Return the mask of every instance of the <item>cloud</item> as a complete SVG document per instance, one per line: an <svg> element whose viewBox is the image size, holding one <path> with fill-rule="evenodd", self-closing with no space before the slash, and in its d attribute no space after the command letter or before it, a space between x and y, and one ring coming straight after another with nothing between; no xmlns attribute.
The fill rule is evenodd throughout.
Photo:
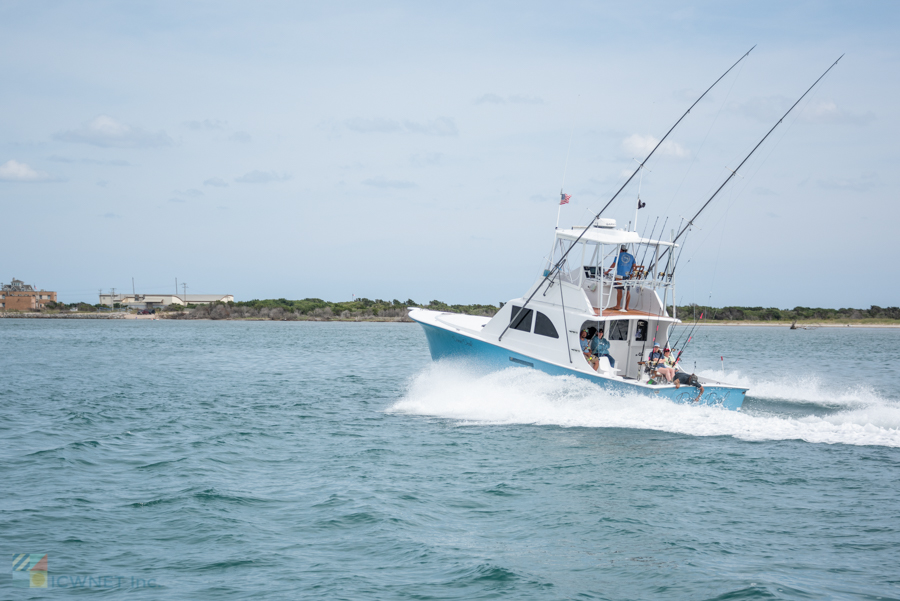
<svg viewBox="0 0 900 601"><path fill-rule="evenodd" d="M227 126L227 121L215 119L205 119L201 121L197 120L184 122L183 125L190 129L199 131L222 130Z"/></svg>
<svg viewBox="0 0 900 601"><path fill-rule="evenodd" d="M801 114L801 118L807 121L838 123L859 126L866 125L875 120L875 115L871 111L864 114L856 114L840 109L834 101L818 101L812 102L805 108Z"/></svg>
<svg viewBox="0 0 900 601"><path fill-rule="evenodd" d="M793 114L799 112L797 118L803 121L837 123L858 126L866 125L875 120L875 115L870 111L863 114L858 114L843 110L832 100L810 101L806 106L794 110ZM729 104L729 109L743 115L760 121L773 122L782 117L794 101L784 96L756 97L742 103L733 102Z"/></svg>
<svg viewBox="0 0 900 601"><path fill-rule="evenodd" d="M54 179L50 174L36 170L24 163L11 159L0 166L0 181L19 182L41 182L54 181Z"/></svg>
<svg viewBox="0 0 900 601"><path fill-rule="evenodd" d="M242 131L238 131L231 135L228 139L235 142L242 143L248 143L252 141L251 136L246 132Z"/></svg>
<svg viewBox="0 0 900 601"><path fill-rule="evenodd" d="M177 196L168 200L171 202L184 202L183 197L196 198L204 196L203 192L197 189L192 188L184 191L179 190L175 190L171 193Z"/></svg>
<svg viewBox="0 0 900 601"><path fill-rule="evenodd" d="M130 162L123 160L108 160L86 159L85 158L79 159L72 158L55 155L51 155L48 159L50 161L71 164L88 164L99 165L122 166L131 166Z"/></svg>
<svg viewBox="0 0 900 601"><path fill-rule="evenodd" d="M404 126L409 132L440 136L454 136L458 135L458 131L452 119L446 118L438 118L429 122L423 123L419 123L408 121L404 121Z"/></svg>
<svg viewBox="0 0 900 601"><path fill-rule="evenodd" d="M435 152L431 153L419 154L413 156L411 159L412 164L418 167L438 165L441 161L443 156L442 153Z"/></svg>
<svg viewBox="0 0 900 601"><path fill-rule="evenodd" d="M506 102L505 98L496 94L489 93L481 96L474 101L475 104L505 104Z"/></svg>
<svg viewBox="0 0 900 601"><path fill-rule="evenodd" d="M520 104L535 105L544 103L543 99L536 97L519 94L515 94L508 97L508 101L512 104Z"/></svg>
<svg viewBox="0 0 900 601"><path fill-rule="evenodd" d="M843 190L859 192L865 192L881 185L877 172L867 172L856 178L835 179L825 180L818 180L817 185L821 188L831 190Z"/></svg>
<svg viewBox="0 0 900 601"><path fill-rule="evenodd" d="M747 117L761 121L770 122L780 118L791 105L794 102L785 96L769 96L767 97L756 97L743 102L730 102L728 105L729 110Z"/></svg>
<svg viewBox="0 0 900 601"><path fill-rule="evenodd" d="M236 178L234 181L241 183L266 183L284 181L290 178L290 176L286 174L279 174L275 172L266 172L258 170L254 170Z"/></svg>
<svg viewBox="0 0 900 601"><path fill-rule="evenodd" d="M87 144L107 148L145 148L167 146L171 146L174 141L162 130L154 134L137 127L133 127L119 122L109 116L101 115L89 122L84 123L80 128L55 134L54 138L61 141Z"/></svg>
<svg viewBox="0 0 900 601"><path fill-rule="evenodd" d="M103 180L96 182L96 184L99 187L107 187L107 186L109 182L107 180Z"/></svg>
<svg viewBox="0 0 900 601"><path fill-rule="evenodd" d="M652 135L633 134L623 140L622 147L627 153L637 158L643 158L647 156L660 141ZM668 140L659 147L657 153L676 158L686 158L690 156L690 151L673 141Z"/></svg>
<svg viewBox="0 0 900 601"><path fill-rule="evenodd" d="M458 131L453 120L445 117L441 117L425 122L418 122L406 120L402 122L394 120L379 118L368 119L356 118L345 121L345 125L348 129L360 133L408 133L441 136L458 136Z"/></svg>
<svg viewBox="0 0 900 601"><path fill-rule="evenodd" d="M361 181L363 185L386 189L408 189L417 187L415 183L409 181L397 180L391 180L381 177L377 177Z"/></svg>
<svg viewBox="0 0 900 601"><path fill-rule="evenodd" d="M357 118L346 120L345 124L350 130L362 133L393 133L402 132L403 128L399 122L391 120L378 118L369 119Z"/></svg>
<svg viewBox="0 0 900 601"><path fill-rule="evenodd" d="M203 185L207 186L220 187L227 187L228 183L221 178L217 177L213 177L204 181Z"/></svg>
<svg viewBox="0 0 900 601"><path fill-rule="evenodd" d="M544 104L544 100L539 97L531 96L520 94L507 95L506 97L491 93L488 93L481 96L474 101L475 104L514 104L533 105Z"/></svg>
<svg viewBox="0 0 900 601"><path fill-rule="evenodd" d="M121 215L112 212L108 212L101 216L107 219L121 219Z"/></svg>

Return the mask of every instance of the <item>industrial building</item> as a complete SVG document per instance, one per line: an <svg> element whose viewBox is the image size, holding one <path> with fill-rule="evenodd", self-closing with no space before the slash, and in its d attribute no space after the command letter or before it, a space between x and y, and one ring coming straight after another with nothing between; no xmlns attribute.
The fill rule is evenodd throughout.
<svg viewBox="0 0 900 601"><path fill-rule="evenodd" d="M170 305L202 305L220 302L226 303L235 301L233 295L227 294L184 294L180 295L172 294L99 294L99 304L110 306L115 304L134 309L150 309L166 307Z"/></svg>
<svg viewBox="0 0 900 601"><path fill-rule="evenodd" d="M56 302L57 298L57 292L41 290L36 290L34 286L25 284L23 281L13 278L11 284L0 284L0 311L27 311L40 310L49 302Z"/></svg>

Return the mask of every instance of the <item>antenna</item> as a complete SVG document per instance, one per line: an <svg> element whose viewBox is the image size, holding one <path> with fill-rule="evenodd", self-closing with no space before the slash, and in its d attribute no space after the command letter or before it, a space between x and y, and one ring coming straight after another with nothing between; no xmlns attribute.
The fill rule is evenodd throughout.
<svg viewBox="0 0 900 601"><path fill-rule="evenodd" d="M639 185L637 199L637 204L635 212L634 227L634 231L637 232L638 224L638 211L647 204L641 201L641 194L643 171L647 168L633 157L634 161L640 163L638 168L640 172L639 181Z"/></svg>

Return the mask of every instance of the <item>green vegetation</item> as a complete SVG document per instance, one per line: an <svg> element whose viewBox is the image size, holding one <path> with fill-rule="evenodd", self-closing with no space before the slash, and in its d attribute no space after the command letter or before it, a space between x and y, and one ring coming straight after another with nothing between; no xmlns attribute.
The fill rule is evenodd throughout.
<svg viewBox="0 0 900 601"><path fill-rule="evenodd" d="M838 322L842 323L851 321L858 322L884 323L900 321L900 308L896 307L884 308L872 305L869 309L844 308L838 309L799 307L785 309L754 307L728 307L718 308L691 304L687 306L681 306L677 308L679 318L688 321L703 313L705 322L749 321L772 322Z"/></svg>
<svg viewBox="0 0 900 601"><path fill-rule="evenodd" d="M435 310L475 315L492 316L498 311L498 307L490 305L449 305L435 299L426 305L420 305L409 299L405 302L395 299L391 301L375 299L360 298L344 302L331 302L316 298L293 300L279 298L214 304L194 307L190 305L186 307L170 305L165 312L175 318L196 319L258 319L281 320L358 321L410 321L407 315L409 307L421 307Z"/></svg>

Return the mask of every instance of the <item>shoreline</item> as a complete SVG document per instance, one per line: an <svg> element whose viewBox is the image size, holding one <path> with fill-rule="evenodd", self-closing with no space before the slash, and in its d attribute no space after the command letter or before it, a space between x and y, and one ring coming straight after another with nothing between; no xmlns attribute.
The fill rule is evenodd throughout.
<svg viewBox="0 0 900 601"><path fill-rule="evenodd" d="M254 317L230 317L221 319L176 317L176 315L143 315L123 313L25 313L0 312L0 319L78 319L101 320L134 320L157 321L163 320L184 321L269 321L360 323L417 323L407 317L383 317L345 318L335 317L331 318L309 317L290 319L273 319ZM873 323L860 320L835 323L823 322L797 322L797 329L834 328L900 328L900 323ZM721 321L711 322L703 321L696 325L703 327L723 326L728 327L780 327L789 328L793 322L785 321L769 322L753 321ZM681 323L693 325L691 321L686 320Z"/></svg>

